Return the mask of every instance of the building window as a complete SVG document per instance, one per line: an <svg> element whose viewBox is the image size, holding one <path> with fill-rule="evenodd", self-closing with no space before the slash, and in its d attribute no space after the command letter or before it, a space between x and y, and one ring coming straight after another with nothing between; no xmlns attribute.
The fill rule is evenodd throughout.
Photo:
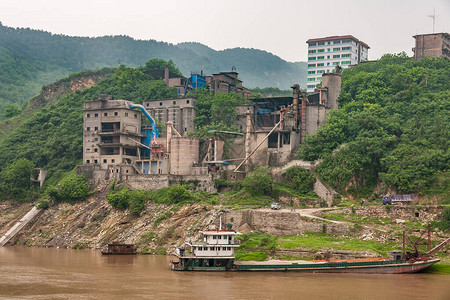
<svg viewBox="0 0 450 300"><path fill-rule="evenodd" d="M308 71L308 74L315 74L317 72L313 71Z"/></svg>
<svg viewBox="0 0 450 300"><path fill-rule="evenodd" d="M98 138L95 138L94 141L98 141Z"/></svg>
<svg viewBox="0 0 450 300"><path fill-rule="evenodd" d="M173 101L173 105L176 105L176 101Z"/></svg>
<svg viewBox="0 0 450 300"><path fill-rule="evenodd" d="M327 66L331 65L329 64L331 63L327 63Z"/></svg>
<svg viewBox="0 0 450 300"><path fill-rule="evenodd" d="M342 43L349 43L352 41L348 39L345 40L342 40Z"/></svg>
<svg viewBox="0 0 450 300"><path fill-rule="evenodd" d="M163 104L164 103L160 102L159 105L162 106Z"/></svg>
<svg viewBox="0 0 450 300"><path fill-rule="evenodd" d="M351 50L351 47L343 47L340 49L345 50Z"/></svg>
<svg viewBox="0 0 450 300"><path fill-rule="evenodd" d="M137 114L134 114L134 118L137 118Z"/></svg>
<svg viewBox="0 0 450 300"><path fill-rule="evenodd" d="M327 59L330 59L330 56L328 54Z"/></svg>
<svg viewBox="0 0 450 300"><path fill-rule="evenodd" d="M106 117L108 115L105 111L104 116Z"/></svg>
<svg viewBox="0 0 450 300"><path fill-rule="evenodd" d="M104 158L103 163L107 163L107 159L105 159Z"/></svg>
<svg viewBox="0 0 450 300"><path fill-rule="evenodd" d="M316 60L316 57L310 57L309 56L308 61Z"/></svg>
<svg viewBox="0 0 450 300"><path fill-rule="evenodd" d="M111 163L114 163L115 161L115 159L111 159Z"/></svg>
<svg viewBox="0 0 450 300"><path fill-rule="evenodd" d="M87 131L90 131L90 127L87 127Z"/></svg>
<svg viewBox="0 0 450 300"><path fill-rule="evenodd" d="M352 55L350 54L342 54L341 56L342 58L349 57Z"/></svg>
<svg viewBox="0 0 450 300"><path fill-rule="evenodd" d="M324 45L326 43L322 42L320 42L318 43L319 47L320 45Z"/></svg>
<svg viewBox="0 0 450 300"><path fill-rule="evenodd" d="M127 169L126 172L127 173L130 171Z"/></svg>
<svg viewBox="0 0 450 300"><path fill-rule="evenodd" d="M90 164L90 160L86 160L86 163L89 164Z"/></svg>
<svg viewBox="0 0 450 300"><path fill-rule="evenodd" d="M308 68L314 67L317 65L315 64L308 64Z"/></svg>
<svg viewBox="0 0 450 300"><path fill-rule="evenodd" d="M310 43L309 46L316 46L316 43ZM319 42L319 44L320 44L320 43Z"/></svg>
<svg viewBox="0 0 450 300"><path fill-rule="evenodd" d="M325 49L318 49L317 52L320 53L325 51Z"/></svg>
<svg viewBox="0 0 450 300"><path fill-rule="evenodd" d="M317 74L321 74L325 72L323 70L319 70L318 69Z"/></svg>
<svg viewBox="0 0 450 300"><path fill-rule="evenodd" d="M90 149L88 148L87 147L86 152L90 152Z"/></svg>
<svg viewBox="0 0 450 300"><path fill-rule="evenodd" d="M190 100L186 100L186 104L189 104L190 102Z"/></svg>
<svg viewBox="0 0 450 300"><path fill-rule="evenodd" d="M98 148L94 148L94 152L98 152Z"/></svg>
<svg viewBox="0 0 450 300"><path fill-rule="evenodd" d="M327 52L330 52L331 50L331 48L329 48L328 47Z"/></svg>
<svg viewBox="0 0 450 300"><path fill-rule="evenodd" d="M315 78L308 78L307 81L315 81Z"/></svg>
<svg viewBox="0 0 450 300"><path fill-rule="evenodd" d="M98 160L95 159L94 162L96 165L98 162Z"/></svg>
<svg viewBox="0 0 450 300"><path fill-rule="evenodd" d="M319 63L318 62L317 67L324 66L324 63Z"/></svg>
<svg viewBox="0 0 450 300"><path fill-rule="evenodd" d="M321 56L317 57L318 60L320 60L324 59L324 56Z"/></svg>
<svg viewBox="0 0 450 300"><path fill-rule="evenodd" d="M95 131L99 130L98 129L97 125L95 128Z"/></svg>
<svg viewBox="0 0 450 300"><path fill-rule="evenodd" d="M90 114L87 114L87 118L90 118Z"/></svg>
<svg viewBox="0 0 450 300"><path fill-rule="evenodd" d="M94 113L96 114L93 116L98 117L98 113Z"/></svg>
<svg viewBox="0 0 450 300"><path fill-rule="evenodd" d="M342 49L340 48L333 48L333 51L340 51Z"/></svg>
<svg viewBox="0 0 450 300"><path fill-rule="evenodd" d="M307 52L311 54L312 53L316 53L316 50L310 50Z"/></svg>
<svg viewBox="0 0 450 300"><path fill-rule="evenodd" d="M149 107L149 103L146 103L146 106Z"/></svg>
<svg viewBox="0 0 450 300"><path fill-rule="evenodd" d="M315 85L307 85L307 88L315 88Z"/></svg>
<svg viewBox="0 0 450 300"><path fill-rule="evenodd" d="M340 55L333 55L333 58L340 58Z"/></svg>
<svg viewBox="0 0 450 300"><path fill-rule="evenodd" d="M332 43L334 44L339 44L342 42L339 40L337 40Z"/></svg>
<svg viewBox="0 0 450 300"><path fill-rule="evenodd" d="M118 116L118 112L114 112L114 116Z"/></svg>
<svg viewBox="0 0 450 300"><path fill-rule="evenodd" d="M346 65L347 65L351 64L351 61L344 61L342 62L341 63L341 64Z"/></svg>

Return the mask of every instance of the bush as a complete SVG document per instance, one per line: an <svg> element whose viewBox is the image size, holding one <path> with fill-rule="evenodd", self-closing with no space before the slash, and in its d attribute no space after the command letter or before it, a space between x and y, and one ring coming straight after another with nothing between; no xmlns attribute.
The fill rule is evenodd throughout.
<svg viewBox="0 0 450 300"><path fill-rule="evenodd" d="M134 215L139 215L144 209L144 205L146 198L144 191L140 190L135 190L130 192L129 202L130 212Z"/></svg>
<svg viewBox="0 0 450 300"><path fill-rule="evenodd" d="M316 179L311 173L311 172L298 166L293 166L286 170L285 176L289 184L290 183L294 189L302 194L306 194L314 189L313 188Z"/></svg>
<svg viewBox="0 0 450 300"><path fill-rule="evenodd" d="M269 195L272 190L273 179L271 174L268 168L264 167L258 167L253 171L248 173L242 182L243 187L247 189L251 194L255 196L264 194Z"/></svg>
<svg viewBox="0 0 450 300"><path fill-rule="evenodd" d="M86 178L84 174L71 174L63 179L62 183L58 192L58 199L71 203L85 200L89 193L90 188L87 182Z"/></svg>
<svg viewBox="0 0 450 300"><path fill-rule="evenodd" d="M50 206L49 205L48 201L44 200L39 200L37 203L36 207L39 209L46 209Z"/></svg>
<svg viewBox="0 0 450 300"><path fill-rule="evenodd" d="M167 192L170 203L178 203L191 200L192 196L190 192L182 185L173 185L169 187Z"/></svg>
<svg viewBox="0 0 450 300"><path fill-rule="evenodd" d="M130 195L129 190L125 188L117 191L110 191L106 197L108 202L112 207L120 209L127 209L129 206L129 201Z"/></svg>

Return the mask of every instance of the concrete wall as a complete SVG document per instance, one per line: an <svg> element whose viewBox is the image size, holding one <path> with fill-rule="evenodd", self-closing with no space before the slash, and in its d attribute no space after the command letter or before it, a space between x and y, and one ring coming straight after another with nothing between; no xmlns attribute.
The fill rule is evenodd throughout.
<svg viewBox="0 0 450 300"><path fill-rule="evenodd" d="M327 90L327 107L331 108L332 109L338 109L338 98L340 94L341 88L341 75L337 73L326 73L322 75L322 88L326 88Z"/></svg>
<svg viewBox="0 0 450 300"><path fill-rule="evenodd" d="M326 115L329 110L323 106L318 104L316 105L308 105L306 108L306 130L307 134L311 135L316 133L318 128L324 124L326 119Z"/></svg>
<svg viewBox="0 0 450 300"><path fill-rule="evenodd" d="M316 177L316 181L314 184L314 191L320 198L324 199L327 203L328 207L331 207L333 202L334 198L337 194L333 189L327 186L318 179Z"/></svg>
<svg viewBox="0 0 450 300"><path fill-rule="evenodd" d="M187 137L172 137L171 141L169 162L170 166L169 173L175 175L187 175L191 174L193 164L198 163L199 159L199 139L195 138Z"/></svg>
<svg viewBox="0 0 450 300"><path fill-rule="evenodd" d="M348 234L352 229L354 225L340 224L326 224L319 221L313 221L306 218L302 218L299 213L288 211L285 212L281 211L253 210L241 210L237 211L226 211L223 215L222 220L223 224L232 223L234 230L246 232L253 231L271 234L280 236L283 235L292 235L303 234L306 232L312 232L319 233L324 232L338 234Z"/></svg>
<svg viewBox="0 0 450 300"><path fill-rule="evenodd" d="M418 60L425 56L436 57L444 56L450 60L450 39L448 33L438 33L434 34L430 34L418 35L414 36L415 40L415 48L413 48L414 54L414 58Z"/></svg>

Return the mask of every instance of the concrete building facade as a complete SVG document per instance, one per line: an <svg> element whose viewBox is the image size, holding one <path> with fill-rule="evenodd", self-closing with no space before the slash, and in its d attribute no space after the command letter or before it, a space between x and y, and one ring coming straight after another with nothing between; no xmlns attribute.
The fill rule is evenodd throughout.
<svg viewBox="0 0 450 300"><path fill-rule="evenodd" d="M344 69L349 67L351 65L355 65L363 61L368 60L368 50L370 47L365 43L350 35L346 35L344 36L333 36L322 38L316 38L307 40L308 46L307 92L313 92L316 87L322 80L322 74L332 73L337 65Z"/></svg>
<svg viewBox="0 0 450 300"><path fill-rule="evenodd" d="M450 60L450 35L447 33L435 33L431 34L425 34L412 36L415 38L415 46L412 50L414 54L414 58L419 61L423 56L436 57L444 57Z"/></svg>

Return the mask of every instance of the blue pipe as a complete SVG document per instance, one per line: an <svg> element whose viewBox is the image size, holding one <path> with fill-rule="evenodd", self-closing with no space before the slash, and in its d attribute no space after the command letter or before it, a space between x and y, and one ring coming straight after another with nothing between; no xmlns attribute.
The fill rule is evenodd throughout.
<svg viewBox="0 0 450 300"><path fill-rule="evenodd" d="M159 133L156 127L156 123L149 113L146 110L142 105L136 104L129 104L129 107L130 109L139 108L150 121L151 121L152 125L152 134L151 138L155 138L159 137Z"/></svg>

